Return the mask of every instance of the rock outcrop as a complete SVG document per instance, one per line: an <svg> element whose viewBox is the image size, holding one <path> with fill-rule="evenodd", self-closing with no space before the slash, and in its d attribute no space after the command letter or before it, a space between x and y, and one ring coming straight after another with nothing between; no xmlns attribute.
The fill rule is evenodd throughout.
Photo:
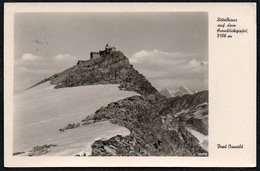
<svg viewBox="0 0 260 171"><path fill-rule="evenodd" d="M182 123L170 115L160 115L160 111L162 108L161 103L152 104L151 102L144 97L140 96L135 96L111 103L107 107L102 107L98 110L95 113L91 120L93 119L97 122L105 119L115 124L118 124L129 129L132 134L126 137L117 136L105 141L99 140L92 145L92 156L114 155L121 156L192 156L196 156L200 153L207 153L199 144L197 139L188 131ZM83 121L88 123L89 118Z"/></svg>
<svg viewBox="0 0 260 171"><path fill-rule="evenodd" d="M40 156L48 153L52 147L54 147L58 145L48 144L50 145L46 144L42 146L37 146L33 148L33 149L29 151L28 156Z"/></svg>
<svg viewBox="0 0 260 171"><path fill-rule="evenodd" d="M60 132L64 132L65 130L72 129L80 127L80 123L74 124L76 123L71 124L69 123L66 127L59 129Z"/></svg>

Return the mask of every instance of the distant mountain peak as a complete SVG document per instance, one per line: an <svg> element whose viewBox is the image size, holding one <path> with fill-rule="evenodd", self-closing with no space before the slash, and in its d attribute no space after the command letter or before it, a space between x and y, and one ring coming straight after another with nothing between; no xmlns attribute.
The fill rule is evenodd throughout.
<svg viewBox="0 0 260 171"><path fill-rule="evenodd" d="M181 86L177 89L189 90L187 87Z"/></svg>
<svg viewBox="0 0 260 171"><path fill-rule="evenodd" d="M168 88L163 89L159 91L160 94L168 98L171 97L182 96L186 94L193 94L198 92L198 90L190 90L189 88L182 86L180 86L180 87L174 90L171 90Z"/></svg>

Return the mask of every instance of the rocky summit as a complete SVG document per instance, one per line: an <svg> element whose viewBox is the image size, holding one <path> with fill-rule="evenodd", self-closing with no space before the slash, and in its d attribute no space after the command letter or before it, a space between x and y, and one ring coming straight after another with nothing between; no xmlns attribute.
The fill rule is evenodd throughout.
<svg viewBox="0 0 260 171"><path fill-rule="evenodd" d="M51 83L55 85L55 88L71 87L78 86L82 86L100 84L120 84L119 89L129 91L133 91L145 96L152 100L156 98L163 98L158 92L145 77L136 70L133 67L129 62L128 58L120 51L115 51L111 53L97 58L93 58L89 60L81 62L77 65L62 72L54 75L40 82L41 83L46 81L50 81Z"/></svg>
<svg viewBox="0 0 260 171"><path fill-rule="evenodd" d="M206 91L176 97L166 98L159 93L144 76L137 71L129 62L128 58L121 51L115 51L105 54L104 53L92 54L92 58L86 61L81 61L76 65L60 73L58 73L42 81L35 85L48 81L57 88L103 84L120 84L119 89L123 91L133 91L138 93L138 95L112 102L105 106L100 107L96 112L82 120L82 126L102 121L110 121L111 123L126 127L130 131L130 135L124 137L118 135L107 140L98 140L93 143L91 147L93 156L201 156L199 155L207 156L207 149L203 148L199 139L194 136L190 130L198 131L199 134L208 135L208 92Z"/></svg>

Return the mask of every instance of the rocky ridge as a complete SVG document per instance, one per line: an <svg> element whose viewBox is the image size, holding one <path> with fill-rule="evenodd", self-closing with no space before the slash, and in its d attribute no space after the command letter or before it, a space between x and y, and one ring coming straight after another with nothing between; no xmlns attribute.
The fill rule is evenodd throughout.
<svg viewBox="0 0 260 171"><path fill-rule="evenodd" d="M99 109L92 115L83 120L83 126L89 124L101 121L108 120L112 123L120 125L130 129L131 135L124 137L120 136L116 136L107 140L99 140L93 143L92 148L92 155L95 156L184 156L198 156L202 153L207 155L207 151L203 149L199 143L198 139L191 134L187 127L202 131L207 128L204 122L207 118L203 116L203 126L199 127L195 125L201 124L201 118L196 117L196 109L205 109L203 114L207 115L207 108L203 108L202 104L207 102L207 92L202 92L189 95L185 95L181 97L166 98L159 93L144 76L134 69L122 52L116 51L111 54L89 60L81 63L60 73L58 73L42 81L35 85L48 81L57 88L80 86L102 84L120 84L119 89L126 91L133 91L139 93L141 96L135 96L110 103L106 106ZM194 117L187 117L192 113ZM182 111L185 109L186 113Z"/></svg>
<svg viewBox="0 0 260 171"><path fill-rule="evenodd" d="M132 135L125 137L117 136L105 141L97 140L92 146L92 156L105 156L109 155L124 156L193 156L197 156L201 153L207 153L199 144L197 139L185 128L185 125L170 115L159 115L161 109L160 104L152 104L148 100L141 96L135 96L108 104L106 107L102 107L98 110L95 113L92 117L87 117L83 122L87 122L90 120L99 121L108 120L113 123L123 126L129 129Z"/></svg>
<svg viewBox="0 0 260 171"><path fill-rule="evenodd" d="M192 128L205 135L208 135L208 91L205 90L194 94L192 95L185 95L181 97L176 97L168 98L165 103L165 105L161 111L161 114L164 115L165 113L169 113L181 122Z"/></svg>
<svg viewBox="0 0 260 171"><path fill-rule="evenodd" d="M73 87L78 86L82 86L100 84L120 84L119 89L129 91L133 91L145 96L151 99L151 100L155 100L155 98L164 98L158 92L145 77L136 70L133 67L129 62L128 58L120 51L116 51L112 53L98 58L94 58L83 62L64 71L56 74L48 78L43 80L35 85L35 86L44 82L48 81L56 87L53 88Z"/></svg>

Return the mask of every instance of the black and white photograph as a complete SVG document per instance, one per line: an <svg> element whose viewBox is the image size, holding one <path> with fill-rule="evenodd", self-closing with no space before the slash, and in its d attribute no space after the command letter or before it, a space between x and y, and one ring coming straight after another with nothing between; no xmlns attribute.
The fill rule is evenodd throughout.
<svg viewBox="0 0 260 171"><path fill-rule="evenodd" d="M169 13L28 13L16 13L14 20L14 124L13 155L20 156L159 156L208 156L208 31L208 17L206 12L173 12Z"/></svg>
<svg viewBox="0 0 260 171"><path fill-rule="evenodd" d="M56 3L6 3L4 14L4 163L5 167L252 167L256 166L256 19L256 5L252 3L235 4L231 3L219 3L213 4L201 3Z"/></svg>

